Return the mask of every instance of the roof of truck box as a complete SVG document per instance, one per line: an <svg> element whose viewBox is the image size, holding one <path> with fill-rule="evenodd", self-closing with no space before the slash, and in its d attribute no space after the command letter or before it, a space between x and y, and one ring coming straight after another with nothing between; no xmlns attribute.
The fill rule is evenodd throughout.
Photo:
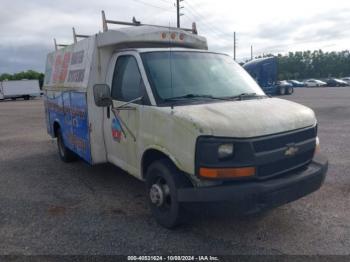
<svg viewBox="0 0 350 262"><path fill-rule="evenodd" d="M226 54L218 52L205 50L188 48L184 47L157 47L153 48L132 48L122 49L119 51L128 51L128 50L132 51L136 51L139 53L151 52L170 51L176 52L177 51L182 51L199 52L210 53L226 55Z"/></svg>
<svg viewBox="0 0 350 262"><path fill-rule="evenodd" d="M108 30L107 32L99 33L97 37L98 46L101 47L113 45L117 47L124 48L128 48L157 47L161 46L184 47L207 50L208 48L206 38L180 29L176 29L164 27L148 26L138 26L132 27L121 28L117 30Z"/></svg>

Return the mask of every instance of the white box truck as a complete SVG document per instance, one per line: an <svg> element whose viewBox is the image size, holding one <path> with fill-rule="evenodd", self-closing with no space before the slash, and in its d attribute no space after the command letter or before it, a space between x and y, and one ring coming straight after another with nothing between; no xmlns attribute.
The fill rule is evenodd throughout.
<svg viewBox="0 0 350 262"><path fill-rule="evenodd" d="M39 81L37 80L9 80L7 81L1 81L0 84L0 100L9 99L15 100L18 98L22 98L26 100L28 100L33 97L40 96L40 92Z"/></svg>
<svg viewBox="0 0 350 262"><path fill-rule="evenodd" d="M288 203L313 192L320 188L326 176L328 161L319 151L319 142L317 134L317 122L314 112L305 106L287 100L267 97L251 76L227 55L208 51L206 39L193 32L181 29L122 22L135 26L108 31L107 22L119 23L103 18L104 31L49 54L47 58L44 87L44 98L48 133L57 140L58 152L61 160L67 162L80 158L92 165L110 162L146 183L147 195L151 211L158 223L170 229L181 222L188 203L229 201L233 206L244 212L258 211Z"/></svg>

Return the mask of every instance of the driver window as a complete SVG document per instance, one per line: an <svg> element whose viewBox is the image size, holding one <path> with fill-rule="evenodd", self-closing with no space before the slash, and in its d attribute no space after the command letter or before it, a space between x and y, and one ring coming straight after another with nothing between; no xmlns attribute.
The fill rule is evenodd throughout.
<svg viewBox="0 0 350 262"><path fill-rule="evenodd" d="M111 95L114 100L124 101L127 102L142 96L145 92L143 91L144 89L143 81L135 57L128 55L120 56L117 60L113 75Z"/></svg>

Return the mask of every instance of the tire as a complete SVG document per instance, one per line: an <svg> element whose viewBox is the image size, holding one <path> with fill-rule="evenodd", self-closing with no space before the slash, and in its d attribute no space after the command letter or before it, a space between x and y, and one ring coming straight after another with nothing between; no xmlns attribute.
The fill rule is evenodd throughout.
<svg viewBox="0 0 350 262"><path fill-rule="evenodd" d="M171 229L185 222L186 220L186 213L182 204L177 199L177 192L179 188L192 186L186 177L180 172L177 169L171 161L167 159L162 159L156 161L149 166L146 175L146 184L148 195L148 201L150 206L151 212L157 223L166 228Z"/></svg>
<svg viewBox="0 0 350 262"><path fill-rule="evenodd" d="M279 94L281 95L285 95L286 94L286 90L285 87L279 87Z"/></svg>
<svg viewBox="0 0 350 262"><path fill-rule="evenodd" d="M294 90L294 88L292 87L288 87L287 92L288 96L289 95L293 94Z"/></svg>
<svg viewBox="0 0 350 262"><path fill-rule="evenodd" d="M10 99L14 101L17 99L14 97L12 98Z"/></svg>
<svg viewBox="0 0 350 262"><path fill-rule="evenodd" d="M58 153L61 160L66 163L75 161L77 158L76 154L69 149L65 146L64 141L62 134L61 129L58 129L57 132L57 141Z"/></svg>
<svg viewBox="0 0 350 262"><path fill-rule="evenodd" d="M30 96L24 96L24 100L29 100L30 98Z"/></svg>

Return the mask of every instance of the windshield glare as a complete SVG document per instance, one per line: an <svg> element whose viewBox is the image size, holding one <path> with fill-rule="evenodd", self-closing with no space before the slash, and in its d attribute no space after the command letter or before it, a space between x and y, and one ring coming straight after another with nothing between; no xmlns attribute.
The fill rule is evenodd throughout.
<svg viewBox="0 0 350 262"><path fill-rule="evenodd" d="M237 64L228 56L210 53L200 52L176 51L161 51L157 52L141 53L141 55L148 78L156 97L161 100L174 97L185 96L189 94L202 95L217 97L230 97L239 95L243 93L255 93L258 95L264 95L263 91L244 69Z"/></svg>

